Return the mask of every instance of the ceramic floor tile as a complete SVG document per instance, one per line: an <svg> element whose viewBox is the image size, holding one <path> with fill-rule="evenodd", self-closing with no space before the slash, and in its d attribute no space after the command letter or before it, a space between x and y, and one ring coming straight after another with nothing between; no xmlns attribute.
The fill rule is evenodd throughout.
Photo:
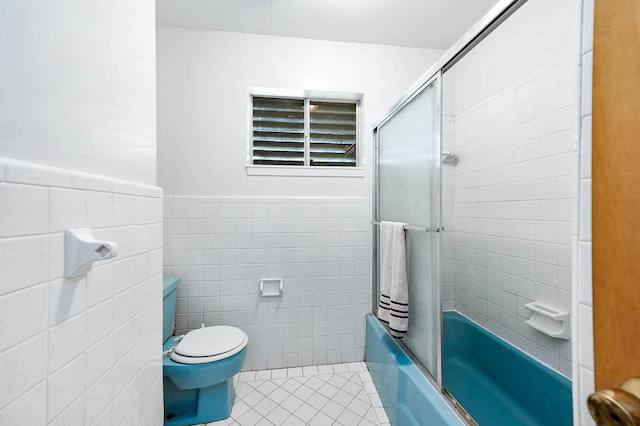
<svg viewBox="0 0 640 426"><path fill-rule="evenodd" d="M255 405L254 404L253 409L263 416L267 416L272 410L276 408L277 404L269 399L268 398L264 398L264 399Z"/></svg>
<svg viewBox="0 0 640 426"><path fill-rule="evenodd" d="M270 381L266 381L256 388L259 392L266 396L268 396L279 387Z"/></svg>
<svg viewBox="0 0 640 426"><path fill-rule="evenodd" d="M248 411L250 407L243 401L242 400L238 401L237 397L233 405L231 413L231 417L235 419L239 418L241 416L247 411Z"/></svg>
<svg viewBox="0 0 640 426"><path fill-rule="evenodd" d="M256 372L255 379L257 381L264 380L268 380L272 378L271 375L271 370L262 370Z"/></svg>
<svg viewBox="0 0 640 426"><path fill-rule="evenodd" d="M277 379L286 378L287 376L287 370L285 369L277 369L275 370L270 370L272 375L272 379Z"/></svg>
<svg viewBox="0 0 640 426"><path fill-rule="evenodd" d="M319 412L315 408L308 404L304 403L294 412L294 415L305 422L306 423L307 423Z"/></svg>
<svg viewBox="0 0 640 426"><path fill-rule="evenodd" d="M281 404L285 399L289 397L290 393L282 388L278 388L271 392L268 396L268 398L273 401L277 404Z"/></svg>
<svg viewBox="0 0 640 426"><path fill-rule="evenodd" d="M319 390L321 386L325 385L325 381L322 380L318 377L312 377L305 385L311 389L315 391Z"/></svg>
<svg viewBox="0 0 640 426"><path fill-rule="evenodd" d="M323 408L323 412L329 416L336 420L344 410L345 408L341 405L332 400L331 399Z"/></svg>
<svg viewBox="0 0 640 426"><path fill-rule="evenodd" d="M310 376L302 376L300 377L296 377L293 379L299 382L299 383L304 384L308 382L311 378Z"/></svg>
<svg viewBox="0 0 640 426"><path fill-rule="evenodd" d="M332 398L332 400L338 403L344 407L346 407L353 401L355 397L352 395L342 390L339 390Z"/></svg>
<svg viewBox="0 0 640 426"><path fill-rule="evenodd" d="M283 389L290 393L294 393L302 384L298 382L295 380L289 379L280 386Z"/></svg>
<svg viewBox="0 0 640 426"><path fill-rule="evenodd" d="M266 415L266 419L273 423L273 424L278 425L283 424L286 419L291 416L291 413L279 406L276 406L271 412Z"/></svg>
<svg viewBox="0 0 640 426"><path fill-rule="evenodd" d="M350 381L343 386L342 385L342 390L354 396L356 396L361 389L363 389L363 387L361 384L359 385L351 381Z"/></svg>
<svg viewBox="0 0 640 426"><path fill-rule="evenodd" d="M366 420L372 423L377 424L379 421L378 415L376 413L374 408L373 407L368 410L364 417Z"/></svg>
<svg viewBox="0 0 640 426"><path fill-rule="evenodd" d="M358 362L356 363L347 363L347 368L350 370L348 371L358 372L366 370L366 364L363 362Z"/></svg>
<svg viewBox="0 0 640 426"><path fill-rule="evenodd" d="M331 398L337 393L339 389L332 385L328 383L326 383L317 391L328 398Z"/></svg>
<svg viewBox="0 0 640 426"><path fill-rule="evenodd" d="M286 419L285 422L281 425L284 426L305 426L305 422L293 415Z"/></svg>
<svg viewBox="0 0 640 426"><path fill-rule="evenodd" d="M318 375L318 367L316 366L311 366L307 367L303 367L303 375L306 376L314 376Z"/></svg>
<svg viewBox="0 0 640 426"><path fill-rule="evenodd" d="M303 403L303 401L298 398L294 395L290 395L288 398L283 401L280 405L284 408L290 412L294 413Z"/></svg>
<svg viewBox="0 0 640 426"><path fill-rule="evenodd" d="M334 372L332 366L328 365L321 365L317 367L318 369L318 374L321 375L330 374L334 374Z"/></svg>
<svg viewBox="0 0 640 426"><path fill-rule="evenodd" d="M356 398L347 406L347 410L348 409L352 411L361 417L365 415L370 407L372 406Z"/></svg>
<svg viewBox="0 0 640 426"><path fill-rule="evenodd" d="M255 376L256 372L254 371L249 371L247 372L242 372L239 374L238 381L241 382L247 381L251 381L255 380Z"/></svg>
<svg viewBox="0 0 640 426"><path fill-rule="evenodd" d="M241 399L253 391L253 388L246 383L239 383L234 386L236 396L240 398Z"/></svg>
<svg viewBox="0 0 640 426"><path fill-rule="evenodd" d="M360 416L348 409L345 409L338 418L337 421L344 425L357 425L362 419L362 417Z"/></svg>
<svg viewBox="0 0 640 426"><path fill-rule="evenodd" d="M273 378L269 381L272 383L276 385L276 386L280 386L289 379L285 377L286 378L279 378L275 379Z"/></svg>
<svg viewBox="0 0 640 426"><path fill-rule="evenodd" d="M339 373L345 373L349 371L349 370L346 364L335 364L331 367L333 367L334 373L338 374Z"/></svg>
<svg viewBox="0 0 640 426"><path fill-rule="evenodd" d="M378 394L370 394L368 395L371 405L374 407L382 407L382 402Z"/></svg>
<svg viewBox="0 0 640 426"><path fill-rule="evenodd" d="M362 419L362 421L357 425L360 426L376 426L377 424L378 423L373 423L369 421L366 419Z"/></svg>
<svg viewBox="0 0 640 426"><path fill-rule="evenodd" d="M367 392L368 393L377 393L377 390L373 382L366 382L362 384Z"/></svg>
<svg viewBox="0 0 640 426"><path fill-rule="evenodd" d="M340 364L282 369L242 372L234 378L236 397L230 419L209 423L205 426L329 426L333 425L356 426L379 426L388 425L388 419L374 385L364 363Z"/></svg>
<svg viewBox="0 0 640 426"><path fill-rule="evenodd" d="M320 410L329 402L329 398L317 393L316 393L310 397L306 402L310 405L319 410Z"/></svg>
<svg viewBox="0 0 640 426"><path fill-rule="evenodd" d="M374 409L378 417L379 422L381 423L385 423L389 422L388 418L385 411L383 407L378 407Z"/></svg>
<svg viewBox="0 0 640 426"><path fill-rule="evenodd" d="M288 377L294 377L303 376L303 372L302 367L296 367L294 368L289 368L288 371L287 369Z"/></svg>
<svg viewBox="0 0 640 426"><path fill-rule="evenodd" d="M302 400L305 401L315 393L315 391L304 385L302 386L296 390L295 395Z"/></svg>
<svg viewBox="0 0 640 426"><path fill-rule="evenodd" d="M336 375L334 376L327 382L334 386L338 388L340 388L345 384L349 381L348 380L338 375Z"/></svg>
<svg viewBox="0 0 640 426"><path fill-rule="evenodd" d="M334 420L325 414L321 412L319 412L309 423L310 426L323 426L332 425L334 422Z"/></svg>
<svg viewBox="0 0 640 426"><path fill-rule="evenodd" d="M250 409L236 420L237 422L243 426L254 426L263 419L262 415L252 409Z"/></svg>
<svg viewBox="0 0 640 426"><path fill-rule="evenodd" d="M249 407L252 407L265 398L265 395L256 390L254 390L242 399L242 401L246 403Z"/></svg>

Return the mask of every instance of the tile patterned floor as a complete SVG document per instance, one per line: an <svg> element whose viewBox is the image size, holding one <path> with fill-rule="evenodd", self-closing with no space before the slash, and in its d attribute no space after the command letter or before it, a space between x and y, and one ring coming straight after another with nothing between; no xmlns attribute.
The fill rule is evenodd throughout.
<svg viewBox="0 0 640 426"><path fill-rule="evenodd" d="M197 426L284 426L295 425L328 426L338 425L349 426L388 426L389 422L373 382L364 362L245 372L240 373L235 379L236 398L230 418L225 420Z"/></svg>

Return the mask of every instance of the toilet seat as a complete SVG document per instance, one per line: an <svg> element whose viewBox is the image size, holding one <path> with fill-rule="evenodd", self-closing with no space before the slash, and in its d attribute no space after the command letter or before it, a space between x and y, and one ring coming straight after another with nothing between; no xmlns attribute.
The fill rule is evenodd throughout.
<svg viewBox="0 0 640 426"><path fill-rule="evenodd" d="M248 337L245 332L235 327L225 326L211 326L198 329L188 332L173 350L170 356L173 361L184 364L199 364L212 362L221 360L232 356L239 352L246 347L248 341Z"/></svg>

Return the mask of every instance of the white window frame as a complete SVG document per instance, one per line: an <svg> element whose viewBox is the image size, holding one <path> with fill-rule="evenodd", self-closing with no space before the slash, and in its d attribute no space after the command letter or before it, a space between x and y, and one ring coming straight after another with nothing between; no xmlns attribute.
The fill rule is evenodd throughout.
<svg viewBox="0 0 640 426"><path fill-rule="evenodd" d="M250 87L248 91L247 150L247 160L246 171L248 176L273 176L346 177L365 178L365 172L361 150L361 104L363 97L362 93L326 91L303 90ZM309 156L307 151L309 147L305 142L305 166L259 165L253 165L253 96L305 100L305 108L307 112L309 101L343 102L356 104L356 167L311 166L308 164ZM305 114L305 137L308 136L309 129L308 114Z"/></svg>

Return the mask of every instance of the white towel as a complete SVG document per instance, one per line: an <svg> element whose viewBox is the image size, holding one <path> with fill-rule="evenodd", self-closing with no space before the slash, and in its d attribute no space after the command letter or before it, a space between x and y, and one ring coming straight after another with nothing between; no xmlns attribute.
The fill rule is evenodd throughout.
<svg viewBox="0 0 640 426"><path fill-rule="evenodd" d="M404 228L405 223L389 222L382 221L380 225L380 300L378 308L378 318L389 325L392 336L402 338L408 329L408 314L409 307L407 273L407 251L406 236Z"/></svg>

